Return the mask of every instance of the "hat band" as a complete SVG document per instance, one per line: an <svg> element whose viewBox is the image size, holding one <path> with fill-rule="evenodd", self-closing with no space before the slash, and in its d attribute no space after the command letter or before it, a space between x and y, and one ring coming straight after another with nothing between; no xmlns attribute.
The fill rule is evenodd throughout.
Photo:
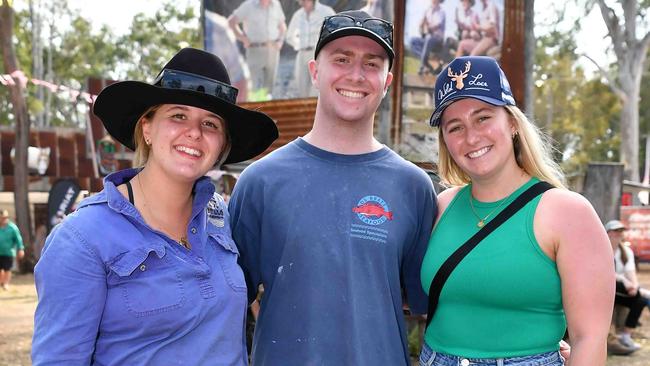
<svg viewBox="0 0 650 366"><path fill-rule="evenodd" d="M320 40L333 33L344 28L363 28L373 33L386 42L392 49L393 41L393 25L389 22L378 18L356 19L353 17L343 14L338 14L329 16L324 19L320 34Z"/></svg>
<svg viewBox="0 0 650 366"><path fill-rule="evenodd" d="M154 81L154 85L158 85L163 88L188 90L214 96L235 105L239 89L225 83L195 74L171 69L164 69Z"/></svg>

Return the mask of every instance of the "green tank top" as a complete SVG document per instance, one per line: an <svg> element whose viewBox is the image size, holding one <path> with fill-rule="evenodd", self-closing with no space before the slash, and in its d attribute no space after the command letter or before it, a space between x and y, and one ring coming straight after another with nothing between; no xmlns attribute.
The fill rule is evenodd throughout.
<svg viewBox="0 0 650 366"><path fill-rule="evenodd" d="M450 276L442 289L437 309L425 334L425 342L436 352L473 358L489 358L514 357L558 350L558 343L565 333L566 323L562 305L560 278L555 263L541 249L534 235L533 226L534 215L541 195L531 201L507 221L497 228L463 259ZM477 226L478 221L470 206L470 184L459 191L442 215L431 237L421 270L421 279L424 290L428 293L432 278L445 260L460 246L479 230ZM526 189L539 180L533 178L508 197L501 201L486 203L473 200L474 208L479 216L483 217L498 207L487 221L492 219Z"/></svg>

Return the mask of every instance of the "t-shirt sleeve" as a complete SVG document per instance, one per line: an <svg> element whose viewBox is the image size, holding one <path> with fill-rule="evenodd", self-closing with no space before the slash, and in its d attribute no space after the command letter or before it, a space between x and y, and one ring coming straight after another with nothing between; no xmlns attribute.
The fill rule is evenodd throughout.
<svg viewBox="0 0 650 366"><path fill-rule="evenodd" d="M626 246L623 247L626 252L627 257L628 259L624 266L624 271L627 272L635 272L636 270L635 259L634 254L631 248L630 248Z"/></svg>
<svg viewBox="0 0 650 366"><path fill-rule="evenodd" d="M24 248L24 246L21 234L19 229L17 226L12 224L11 227L14 232L15 238L15 246L17 250L23 250Z"/></svg>
<svg viewBox="0 0 650 366"><path fill-rule="evenodd" d="M279 2L277 2L275 8L274 6L275 11L275 15L279 22L285 23L286 22L286 18L284 13L282 7Z"/></svg>
<svg viewBox="0 0 650 366"><path fill-rule="evenodd" d="M261 282L260 242L259 237L261 221L259 216L260 206L262 203L260 195L256 193L257 187L253 179L245 171L237 181L231 196L228 209L230 217L230 225L233 239L237 246L240 254L239 259L239 264L244 273L248 290L249 303L256 299L258 286Z"/></svg>
<svg viewBox="0 0 650 366"><path fill-rule="evenodd" d="M233 11L232 16L236 17L240 22L243 22L249 12L249 9L248 2L244 1L242 4Z"/></svg>
<svg viewBox="0 0 650 366"><path fill-rule="evenodd" d="M106 298L106 277L104 264L99 257L87 244L84 238L68 223L64 222L57 227L47 239L43 253L35 269L35 281L38 298L38 303L35 315L35 322L32 349L32 358L34 365L56 364L75 365L89 365L92 361L97 336Z"/></svg>
<svg viewBox="0 0 650 366"><path fill-rule="evenodd" d="M299 19L297 12L296 14L295 12L290 21L285 37L287 43L291 46L297 51L299 48L299 31L298 27Z"/></svg>
<svg viewBox="0 0 650 366"><path fill-rule="evenodd" d="M425 179L416 183L423 185L419 199L418 216L419 220L418 227L414 240L408 247L402 262L402 271L403 285L406 291L406 298L411 312L417 314L425 314L427 311L428 301L428 297L422 288L420 277L420 273L423 259L427 249L431 234L433 224L437 211L437 202L434 187L427 175Z"/></svg>

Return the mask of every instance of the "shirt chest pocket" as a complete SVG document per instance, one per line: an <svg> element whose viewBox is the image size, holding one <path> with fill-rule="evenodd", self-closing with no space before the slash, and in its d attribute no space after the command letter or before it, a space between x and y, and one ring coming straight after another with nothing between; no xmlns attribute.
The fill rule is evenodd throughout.
<svg viewBox="0 0 650 366"><path fill-rule="evenodd" d="M239 255L236 245L230 236L221 233L209 232L210 249L214 251L222 270L225 281L235 292L246 292L247 290L243 272L237 262Z"/></svg>
<svg viewBox="0 0 650 366"><path fill-rule="evenodd" d="M128 311L138 317L148 316L178 309L182 307L186 299L184 285L180 274L174 264L170 253L166 253L164 245L138 248L125 253L116 259L109 265L110 273L108 277L109 287L120 294Z"/></svg>

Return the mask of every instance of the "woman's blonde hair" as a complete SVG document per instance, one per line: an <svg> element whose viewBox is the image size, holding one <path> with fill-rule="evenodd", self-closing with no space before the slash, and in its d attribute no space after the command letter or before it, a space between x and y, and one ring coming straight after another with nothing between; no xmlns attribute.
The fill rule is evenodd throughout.
<svg viewBox="0 0 650 366"><path fill-rule="evenodd" d="M144 120L151 120L161 105L154 105L156 106L149 107L139 118L136 124L134 132L134 141L135 149L133 163L133 167L143 167L148 160L149 156L151 150L150 145L147 144L144 137L142 123L143 125Z"/></svg>
<svg viewBox="0 0 650 366"><path fill-rule="evenodd" d="M136 124L134 132L134 139L135 149L133 163L133 167L143 167L148 160L151 150L151 146L146 143L144 136L142 124L143 124L145 120L151 120L161 105L157 105L150 107L141 115ZM224 124L225 144L217 162L216 162L215 167L219 167L224 163L228 156L231 148L231 140L228 132L227 121L223 119Z"/></svg>
<svg viewBox="0 0 650 366"><path fill-rule="evenodd" d="M550 139L537 128L524 114L518 107L508 105L504 107L510 116L516 131L513 141L513 149L518 166L531 176L547 182L558 188L566 188L564 176L559 166L552 158L552 145ZM451 156L444 142L443 129L439 126L439 160L438 167L440 176L444 183L451 185L464 185L470 183L471 179L456 163Z"/></svg>

